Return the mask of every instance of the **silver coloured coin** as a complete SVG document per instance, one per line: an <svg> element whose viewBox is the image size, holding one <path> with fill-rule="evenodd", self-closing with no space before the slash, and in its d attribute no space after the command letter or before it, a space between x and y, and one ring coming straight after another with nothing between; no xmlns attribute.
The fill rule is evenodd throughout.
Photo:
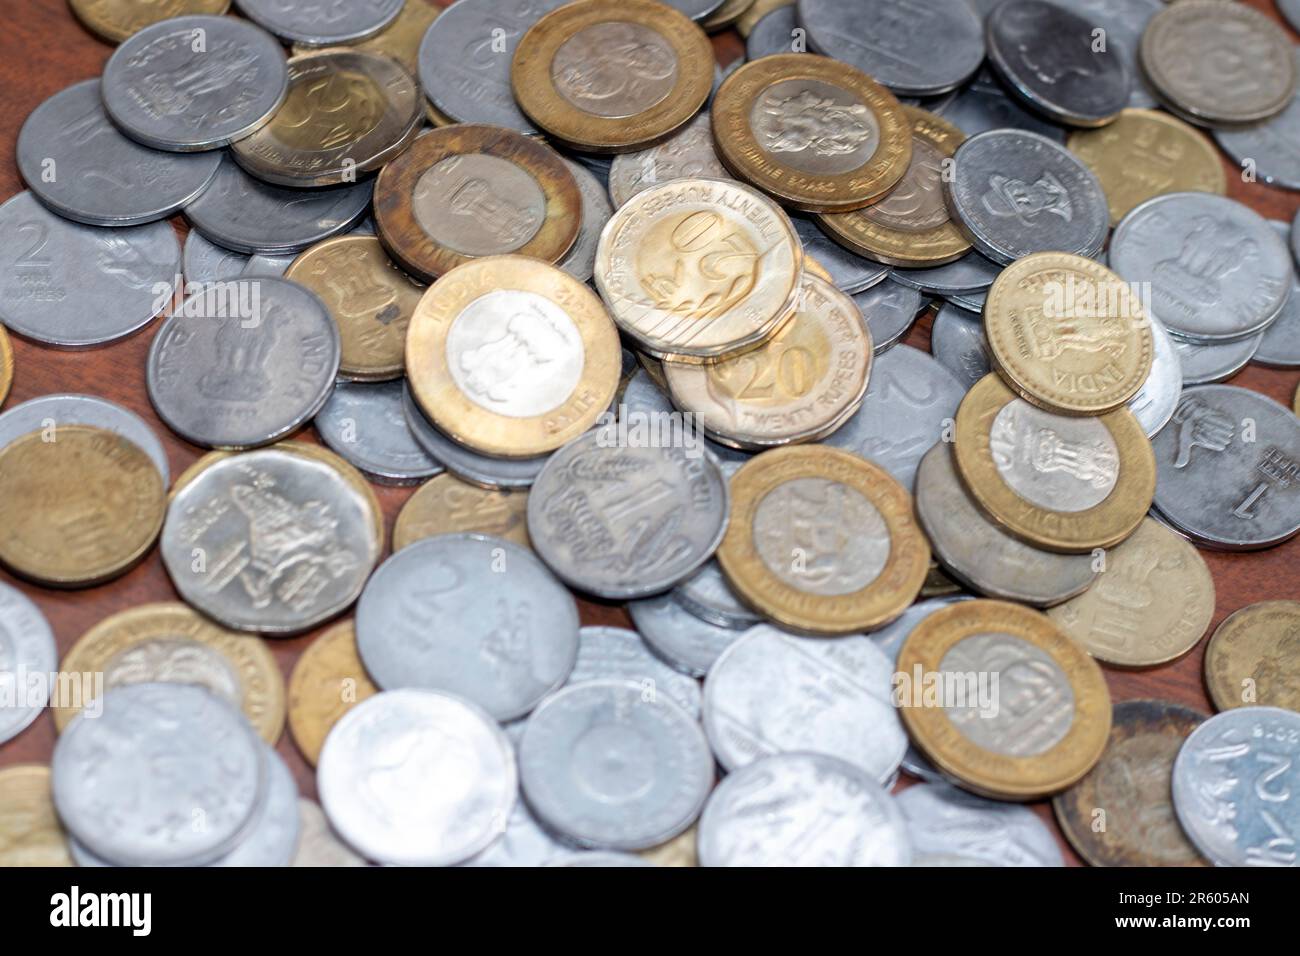
<svg viewBox="0 0 1300 956"><path fill-rule="evenodd" d="M945 297L948 302L964 311L981 317L987 300L987 289L978 292L966 294L956 294Z"/></svg>
<svg viewBox="0 0 1300 956"><path fill-rule="evenodd" d="M58 669L58 653L53 633L43 614L24 594L6 583L0 581L0 698L9 704L0 708L0 744L14 738L31 724L42 712L49 701L51 679Z"/></svg>
<svg viewBox="0 0 1300 956"><path fill-rule="evenodd" d="M170 471L166 452L154 431L144 420L123 407L96 396L75 394L53 394L39 397L17 405L0 415L0 450L19 437L42 429L64 425L85 425L109 431L126 439L145 452L158 469L165 487L170 486Z"/></svg>
<svg viewBox="0 0 1300 956"><path fill-rule="evenodd" d="M565 151L563 148L555 147L564 157L581 165L597 179L608 192L610 188L610 182L612 163L612 158L607 156L599 156Z"/></svg>
<svg viewBox="0 0 1300 956"><path fill-rule="evenodd" d="M635 854L604 851L592 851L588 852L571 853L548 861L544 866L571 868L626 868L651 867L655 865Z"/></svg>
<svg viewBox="0 0 1300 956"><path fill-rule="evenodd" d="M978 314L969 312L947 301L938 310L931 328L931 351L937 361L957 377L967 390L992 371L992 363L982 321Z"/></svg>
<svg viewBox="0 0 1300 956"><path fill-rule="evenodd" d="M1046 411L1017 398L1004 406L993 419L989 436L991 455L1001 480L1023 501L1052 512L1075 514L1097 506L1109 496L1119 479L1120 467L1119 449L1110 430L1096 417L1064 416ZM1048 471L1039 460L1055 461L1054 457L1045 457L1042 448L1044 441L1050 441L1050 456L1059 448L1088 449L1089 468L1070 471L1063 468Z"/></svg>
<svg viewBox="0 0 1300 956"><path fill-rule="evenodd" d="M800 29L797 12L794 4L779 7L764 16L755 24L746 40L746 59L750 61L777 54L806 52L796 41L796 31Z"/></svg>
<svg viewBox="0 0 1300 956"><path fill-rule="evenodd" d="M142 29L119 45L104 67L101 90L108 116L127 136L154 149L185 152L215 149L247 136L266 124L284 101L289 87L285 53L275 38L253 23L226 16L185 16L163 20Z"/></svg>
<svg viewBox="0 0 1300 956"><path fill-rule="evenodd" d="M869 326L875 355L879 355L891 348L905 336L927 305L919 290L887 280L853 297Z"/></svg>
<svg viewBox="0 0 1300 956"><path fill-rule="evenodd" d="M678 670L695 677L703 677L723 651L743 635L743 630L712 624L692 613L671 595L663 595L654 598L629 602L627 609L638 630L652 648Z"/></svg>
<svg viewBox="0 0 1300 956"><path fill-rule="evenodd" d="M894 281L930 294L944 296L985 292L1004 268L976 252L972 251L956 261L937 267L922 269L895 268L890 275Z"/></svg>
<svg viewBox="0 0 1300 956"><path fill-rule="evenodd" d="M929 355L907 345L898 345L876 358L867 395L860 410L824 442L829 445L849 451L883 468L911 494L920 460L953 422L966 389L954 375Z"/></svg>
<svg viewBox="0 0 1300 956"><path fill-rule="evenodd" d="M255 813L249 832L229 854L215 861L212 865L222 867L285 867L293 863L298 847L301 824L298 789L290 770L283 760L270 746L263 744L264 757L268 771L268 784L265 799Z"/></svg>
<svg viewBox="0 0 1300 956"><path fill-rule="evenodd" d="M578 649L579 620L575 599L527 549L502 539L478 534L440 535L418 541L387 559L366 584L356 609L356 646L370 676L382 690L423 689L447 693L472 702L502 723L523 716L570 677Z"/></svg>
<svg viewBox="0 0 1300 956"><path fill-rule="evenodd" d="M1066 864L1051 829L1032 810L1020 805L985 799L947 784L919 784L903 791L895 799L905 819L913 847L918 855L954 855L978 861L987 866L1030 867L1060 867Z"/></svg>
<svg viewBox="0 0 1300 956"><path fill-rule="evenodd" d="M571 686L598 680L634 681L648 694L664 693L694 719L699 720L702 703L701 687L696 680L671 667L654 654L636 631L613 627L583 627L580 631L577 657L567 683Z"/></svg>
<svg viewBox="0 0 1300 956"><path fill-rule="evenodd" d="M728 179L732 178L718 157L714 145L711 118L706 110L701 113L681 130L663 142L647 149L615 156L608 172L609 192L615 208L619 208L640 192L669 181L690 178Z"/></svg>
<svg viewBox="0 0 1300 956"><path fill-rule="evenodd" d="M1293 190L1300 190L1300 100L1293 99L1287 107L1273 117L1255 124L1212 129L1212 134L1219 146L1244 169L1249 167L1259 180L1271 185ZM1288 3L1300 10L1297 0L1279 0L1279 7L1285 15ZM1300 51L1297 51L1297 70L1300 71Z"/></svg>
<svg viewBox="0 0 1300 956"><path fill-rule="evenodd" d="M251 256L240 274L244 278L267 277L273 278L282 277L297 257L293 254L287 255L276 255L256 254Z"/></svg>
<svg viewBox="0 0 1300 956"><path fill-rule="evenodd" d="M656 420L650 416L659 415L674 415L676 410L669 397L644 368L638 368L628 380L619 398L616 410L619 417L628 421L635 421L628 416L640 415L648 422ZM713 456L728 477L753 456L753 452L728 447L716 442L702 434L695 436Z"/></svg>
<svg viewBox="0 0 1300 956"><path fill-rule="evenodd" d="M1205 344L1173 339L1173 344L1179 359L1184 387L1189 386L1218 383L1227 380L1243 369L1254 356L1263 339L1264 333L1259 333L1249 338L1217 344ZM1153 327L1159 323L1153 320Z"/></svg>
<svg viewBox="0 0 1300 956"><path fill-rule="evenodd" d="M722 6L723 0L663 0L667 5L695 20L702 20L717 10Z"/></svg>
<svg viewBox="0 0 1300 956"><path fill-rule="evenodd" d="M1209 385L1186 389L1169 425L1156 436L1152 443L1157 463L1157 481L1154 504L1176 528L1203 546L1234 551L1262 549L1279 544L1300 531L1300 421L1291 410L1256 392L1228 385Z"/></svg>
<svg viewBox="0 0 1300 956"><path fill-rule="evenodd" d="M317 781L323 807L333 827L346 842L368 859L395 865L442 866L462 862L484 850L504 832L517 798L517 770L513 747L495 722L477 706L449 695L410 689L378 693L357 705L342 717L327 737L318 764Z"/></svg>
<svg viewBox="0 0 1300 956"><path fill-rule="evenodd" d="M600 427L580 436L553 454L529 493L528 528L534 550L561 579L577 589L609 599L624 600L649 596L669 590L700 568L715 552L726 529L729 505L727 481L718 465L699 443L668 444L664 447L621 443L614 428Z"/></svg>
<svg viewBox="0 0 1300 956"><path fill-rule="evenodd" d="M347 231L367 214L374 183L369 180L343 186L315 189L290 189L263 183L244 172L233 160L225 156L210 184L185 210L186 217L205 237L222 247L247 254L287 255L298 252L322 240Z"/></svg>
<svg viewBox="0 0 1300 956"><path fill-rule="evenodd" d="M1300 0L1276 0L1276 4L1279 11L1293 29L1300 30Z"/></svg>
<svg viewBox="0 0 1300 956"><path fill-rule="evenodd" d="M660 845L687 829L697 819L713 781L714 769L707 742L698 724L666 695L647 694L636 682L604 680L570 686L547 698L530 717L519 746L520 781L524 795L539 820L579 846L633 851Z"/></svg>
<svg viewBox="0 0 1300 956"><path fill-rule="evenodd" d="M300 824L298 846L292 863L293 867L364 867L370 864L344 844L335 834L319 804L301 796L298 801Z"/></svg>
<svg viewBox="0 0 1300 956"><path fill-rule="evenodd" d="M1057 251L1092 257L1100 252L1109 232L1110 220L1106 198L1095 175L1079 159L1055 141L1022 130L1001 129L984 132L965 140L954 155L954 175L943 180L944 197L954 221L981 254L1005 265L1034 252Z"/></svg>
<svg viewBox="0 0 1300 956"><path fill-rule="evenodd" d="M355 601L379 556L382 544L377 537L370 503L330 465L285 451L268 449L227 457L210 465L174 494L169 506L160 542L163 563L185 602L230 628L269 634L292 634L305 631L337 615Z"/></svg>
<svg viewBox="0 0 1300 956"><path fill-rule="evenodd" d="M1092 555L1068 555L1045 552L1013 538L984 516L970 497L957 474L950 443L940 441L924 456L917 474L915 493L917 515L939 561L953 577L985 596L1020 602L1038 607L1051 607L1086 591L1096 578Z"/></svg>
<svg viewBox="0 0 1300 956"><path fill-rule="evenodd" d="M967 0L935 0L919 5L902 0L797 0L798 18L814 50L855 66L897 94L930 97L956 88L976 73L986 54L982 24Z"/></svg>
<svg viewBox="0 0 1300 956"><path fill-rule="evenodd" d="M161 313L171 301L180 276L181 250L173 228L166 221L112 229L70 222L46 208L29 192L20 192L0 206L0 322L11 331L38 342L66 348L84 348L108 343L137 331Z"/></svg>
<svg viewBox="0 0 1300 956"><path fill-rule="evenodd" d="M182 209L208 186L221 160L217 153L187 155L150 149L123 135L108 119L100 93L100 81L91 79L70 86L44 101L29 115L19 133L16 152L19 172L35 196L66 219L97 226L131 226L163 219Z"/></svg>
<svg viewBox="0 0 1300 956"><path fill-rule="evenodd" d="M600 235L605 225L614 213L607 187L583 165L572 160L565 160L577 183L582 199L582 218L579 236L570 250L557 265L583 283L592 280Z"/></svg>
<svg viewBox="0 0 1300 956"><path fill-rule="evenodd" d="M442 465L426 453L411 434L402 408L403 382L357 383L339 381L314 420L315 427L325 444L360 470L381 483L401 485L419 483L442 472Z"/></svg>
<svg viewBox="0 0 1300 956"><path fill-rule="evenodd" d="M1290 294L1280 313L1265 331L1252 360L1265 365L1283 368L1300 368L1300 278L1293 269ZM1289 241L1291 227L1289 223L1270 220L1269 224L1277 235L1285 241Z"/></svg>
<svg viewBox="0 0 1300 956"><path fill-rule="evenodd" d="M1122 61L1133 81L1127 106L1134 108L1155 108L1159 103L1141 70L1138 60L1141 36L1150 18L1165 7L1163 0L1050 0L1055 4L1084 18L1104 30L1107 50Z"/></svg>
<svg viewBox="0 0 1300 956"><path fill-rule="evenodd" d="M258 808L267 797L269 772L265 760L265 747L241 713L203 688L194 685L145 683L114 688L102 697L102 713L95 717L84 711L71 722L56 743L51 765L53 797L60 818L71 834L95 856L114 865L203 865L229 853L250 831Z"/></svg>
<svg viewBox="0 0 1300 956"><path fill-rule="evenodd" d="M282 40L309 46L325 46L357 42L377 33L390 24L402 10L404 0L235 0L240 12Z"/></svg>
<svg viewBox="0 0 1300 956"><path fill-rule="evenodd" d="M1183 388L1183 368L1176 343L1161 323L1153 320L1150 324L1153 338L1153 364L1152 369L1142 387L1126 404L1150 438L1166 425L1177 406Z"/></svg>
<svg viewBox="0 0 1300 956"><path fill-rule="evenodd" d="M789 753L763 758L724 778L710 797L699 824L699 862L706 867L909 866L913 853L904 818L894 799L858 767L824 754Z"/></svg>
<svg viewBox="0 0 1300 956"><path fill-rule="evenodd" d="M515 804L502 835L484 850L461 865L468 867L541 867L560 857L578 856L568 844L562 842L539 824L524 800L518 799Z"/></svg>
<svg viewBox="0 0 1300 956"><path fill-rule="evenodd" d="M703 724L718 762L730 772L775 753L806 752L832 755L863 769L877 784L884 784L896 774L909 741L891 699L892 663L868 637L858 635L833 639L799 637L768 625L760 625L747 632L717 659L705 680Z"/></svg>
<svg viewBox="0 0 1300 956"><path fill-rule="evenodd" d="M690 578L678 585L671 593L670 597L693 615L715 626L733 629L745 630L761 622L762 616L746 605L735 593L716 559L708 562Z"/></svg>
<svg viewBox="0 0 1300 956"><path fill-rule="evenodd" d="M891 271L889 267L854 254L831 239L808 217L792 213L790 219L803 245L805 254L824 267L831 277L832 283L841 291L851 295L855 295L880 284L888 278Z"/></svg>
<svg viewBox="0 0 1300 956"><path fill-rule="evenodd" d="M936 110L940 115L969 136L995 129L1014 128L1036 133L1063 144L1066 137L1064 129L1029 111L1008 95L989 70L985 69L950 102Z"/></svg>
<svg viewBox="0 0 1300 956"><path fill-rule="evenodd" d="M1300 866L1300 802L1294 796L1300 789L1300 713L1275 707L1242 707L1217 714L1204 722L1184 741L1173 766L1173 805L1185 833L1204 856L1218 866Z"/></svg>
<svg viewBox="0 0 1300 956"><path fill-rule="evenodd" d="M237 278L242 274L251 258L247 255L229 250L212 242L196 229L190 229L183 247L183 274L187 283L208 283Z"/></svg>
<svg viewBox="0 0 1300 956"><path fill-rule="evenodd" d="M1126 282L1149 284L1150 311L1175 338L1209 344L1249 338L1270 326L1285 305L1294 280L1294 268L1286 243L1262 216L1237 201L1208 193L1184 192L1161 195L1137 206L1117 225L1109 247L1109 266Z"/></svg>
<svg viewBox="0 0 1300 956"><path fill-rule="evenodd" d="M325 305L313 292L296 283L276 278L236 279L186 300L164 323L152 343L147 362L148 395L160 417L173 431L194 444L215 448L238 449L266 445L285 437L313 418L329 398L338 372L341 349L339 332Z"/></svg>

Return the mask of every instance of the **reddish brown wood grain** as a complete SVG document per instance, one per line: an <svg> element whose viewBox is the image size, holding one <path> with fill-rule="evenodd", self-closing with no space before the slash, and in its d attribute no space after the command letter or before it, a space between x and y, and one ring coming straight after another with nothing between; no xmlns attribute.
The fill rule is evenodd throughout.
<svg viewBox="0 0 1300 956"><path fill-rule="evenodd" d="M29 0L6 11L5 27L0 36L0 147L7 155L0 165L0 201L24 188L12 158L18 130L29 112L48 96L77 81L99 75L112 48L85 31L71 15L64 0ZM154 415L145 390L144 363L156 324L129 339L104 348L78 352L62 351L14 339L16 379L5 408L43 394L68 391L93 393L118 402L142 416L165 443L174 475L192 463L202 452L173 435ZM62 654L90 627L111 614L148 602L178 600L155 549L142 564L117 582L84 591L62 592L35 587L0 571L0 580L18 586L38 604L53 626ZM1215 579L1218 606L1212 628L1232 611L1265 599L1300 599L1300 539L1271 551L1244 556L1203 552ZM1147 697L1169 699L1210 712L1201 677L1204 641L1191 654L1172 665L1140 672L1105 671L1115 699ZM1231 195L1271 218L1291 220L1300 204L1300 194L1243 182L1238 168L1225 158ZM18 738L0 747L0 767L22 762L48 762L55 738L53 721L48 712ZM1251 366L1233 379L1232 384L1254 389L1290 407L1300 373ZM285 733L277 749L291 766L303 795L316 797L314 774ZM583 623L631 626L621 606L581 601ZM269 641L286 677L294 662L316 633L297 638ZM412 490L377 487L389 527ZM743 53L741 38L729 31L714 39L720 62L727 64ZM908 336L907 343L929 350L929 317ZM1271 0L1248 0L1251 4L1277 18ZM1042 803L1036 809L1050 821L1050 807ZM181 237L186 229L179 216L174 222ZM308 428L298 438L316 440Z"/></svg>

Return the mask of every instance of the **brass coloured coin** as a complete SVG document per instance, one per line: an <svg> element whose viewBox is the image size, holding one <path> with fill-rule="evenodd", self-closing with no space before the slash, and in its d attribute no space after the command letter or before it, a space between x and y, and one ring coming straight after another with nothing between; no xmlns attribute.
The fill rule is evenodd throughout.
<svg viewBox="0 0 1300 956"><path fill-rule="evenodd" d="M349 620L335 625L316 638L303 652L295 664L288 681L288 721L291 734L300 751L309 764L315 766L330 730L352 707L379 692L367 674L358 654L353 621Z"/></svg>
<svg viewBox="0 0 1300 956"><path fill-rule="evenodd" d="M1296 667L1300 658L1300 601L1279 600L1252 604L1233 613L1216 630L1207 647L1204 665L1206 685L1215 707L1221 711L1246 706L1273 706L1300 712L1300 670Z"/></svg>
<svg viewBox="0 0 1300 956"><path fill-rule="evenodd" d="M21 867L70 867L75 865L70 853L66 834L61 824L52 798L49 767L35 764L16 764L0 769L0 868Z"/></svg>
<svg viewBox="0 0 1300 956"><path fill-rule="evenodd" d="M445 473L430 480L420 487L399 512L393 531L393 549L398 551L419 540L437 535L474 532L502 538L525 547L530 546L527 530L527 491L492 490L473 485L449 473Z"/></svg>
<svg viewBox="0 0 1300 956"><path fill-rule="evenodd" d="M160 21L176 17L194 15L223 15L230 8L230 0L155 0L145 3L135 0L69 0L69 5L77 19L89 30L110 43L119 43L144 28Z"/></svg>
<svg viewBox="0 0 1300 956"><path fill-rule="evenodd" d="M11 389L14 377L14 355L10 339L3 326L0 326L0 406L4 403Z"/></svg>

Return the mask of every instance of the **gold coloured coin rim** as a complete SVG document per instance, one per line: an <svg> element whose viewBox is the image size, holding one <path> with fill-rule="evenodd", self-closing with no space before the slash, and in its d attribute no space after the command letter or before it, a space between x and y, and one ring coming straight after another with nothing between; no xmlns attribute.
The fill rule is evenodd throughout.
<svg viewBox="0 0 1300 956"><path fill-rule="evenodd" d="M768 14L782 7L795 5L795 0L753 0L738 17L735 22L736 29L742 37L747 39L759 21ZM708 22L715 15L710 15L704 22L705 30L709 29Z"/></svg>
<svg viewBox="0 0 1300 956"><path fill-rule="evenodd" d="M319 726L319 722L308 718L303 712L302 704L306 697L305 686L310 670L318 660L325 660L341 640L350 643L360 668L354 677L363 678L374 688L371 696L380 691L366 672L356 647L355 620L347 619L329 627L307 645L291 670L286 689L288 729L296 747L307 763L314 767L318 764L321 751L330 728L326 728L324 733L316 734L311 729ZM311 748L307 746L307 737L319 736L319 745ZM357 703L364 699L358 695Z"/></svg>
<svg viewBox="0 0 1300 956"><path fill-rule="evenodd" d="M7 797L6 783L12 780L25 790L30 788L23 786L26 781L43 788L46 794L43 810L48 810L48 819L54 819L54 828L47 827L37 831L56 837L60 852L55 859L43 858L40 866L75 866L67 841L67 834L61 827L53 800L51 769L48 765L28 762L15 764L0 768L0 797ZM5 848L0 845L0 869L9 865L5 859ZM22 835L29 836L33 831L25 828ZM9 808L14 805L6 800L4 805Z"/></svg>
<svg viewBox="0 0 1300 956"><path fill-rule="evenodd" d="M1251 631L1256 615L1268 613L1273 610L1289 610L1296 621L1300 623L1300 601L1288 600L1269 600L1248 605L1232 613L1216 629L1207 644L1203 664L1205 685L1215 709L1222 712L1248 705L1231 691L1239 692L1240 688L1229 688L1220 681L1215 672L1217 665L1229 658L1225 647L1241 629ZM1287 706L1281 703L1274 703L1270 706Z"/></svg>
<svg viewBox="0 0 1300 956"><path fill-rule="evenodd" d="M0 407L9 395L14 380L15 362L13 348L8 334L4 327L0 325Z"/></svg>
<svg viewBox="0 0 1300 956"><path fill-rule="evenodd" d="M507 537L503 539L532 549L527 534L526 508L528 495L528 489L510 489L488 488L475 484L449 472L444 472L423 483L401 508L395 520L392 537L394 554L424 537L413 537L408 526L415 520L416 509L424 507L425 500L437 496L440 504L442 487L453 483L469 491L518 499L525 509L520 513L521 521L519 526L525 536L523 541ZM436 533L463 533L462 530L447 529ZM474 533L488 534L482 529Z"/></svg>
<svg viewBox="0 0 1300 956"><path fill-rule="evenodd" d="M124 30L119 24L115 24L107 17L95 17L86 0L69 0L69 6L77 20L87 29L101 39L112 44L119 44L137 32L163 20L181 16L196 15L221 16L227 14L231 5L230 0L218 0L208 3L187 3L186 8L153 21L131 31ZM116 3L107 6L135 6L134 2Z"/></svg>

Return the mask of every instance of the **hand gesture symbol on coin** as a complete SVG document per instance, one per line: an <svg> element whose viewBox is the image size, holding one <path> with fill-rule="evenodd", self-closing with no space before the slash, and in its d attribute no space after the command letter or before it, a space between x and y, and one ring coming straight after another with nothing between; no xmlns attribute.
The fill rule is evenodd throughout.
<svg viewBox="0 0 1300 956"><path fill-rule="evenodd" d="M1198 445L1216 452L1224 451L1231 444L1234 433L1233 423L1217 410L1197 399L1193 399L1178 409L1174 416L1174 422L1178 427L1178 452L1174 467L1181 469L1189 465L1193 448Z"/></svg>

